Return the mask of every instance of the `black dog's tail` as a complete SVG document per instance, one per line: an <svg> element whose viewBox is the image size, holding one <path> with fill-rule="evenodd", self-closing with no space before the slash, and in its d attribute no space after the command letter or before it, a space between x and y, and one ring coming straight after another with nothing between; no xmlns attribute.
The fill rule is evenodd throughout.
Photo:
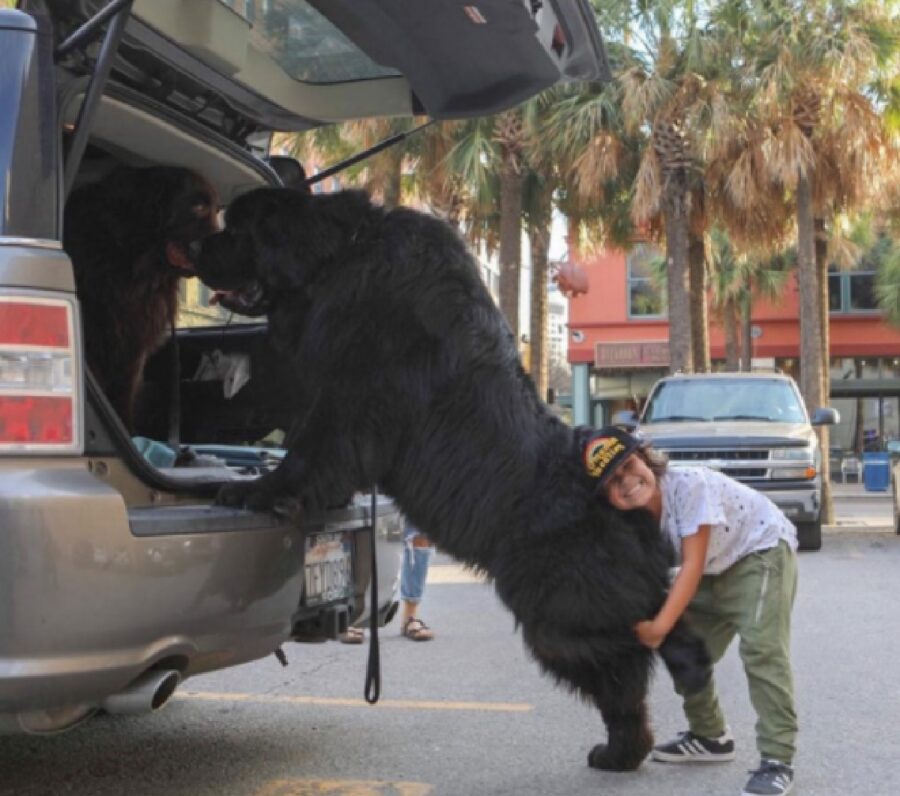
<svg viewBox="0 0 900 796"><path fill-rule="evenodd" d="M712 661L703 641L690 630L683 621L679 621L663 642L658 651L678 690L686 696L699 692L709 683L712 675Z"/></svg>

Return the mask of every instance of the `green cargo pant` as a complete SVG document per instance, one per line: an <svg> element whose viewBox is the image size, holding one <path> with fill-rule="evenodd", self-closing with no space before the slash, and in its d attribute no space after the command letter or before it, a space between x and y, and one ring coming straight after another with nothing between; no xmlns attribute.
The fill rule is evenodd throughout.
<svg viewBox="0 0 900 796"><path fill-rule="evenodd" d="M714 662L719 661L736 634L740 637L739 651L748 680L750 699L758 717L756 725L757 745L761 756L791 764L794 756L797 727L790 660L790 618L797 585L796 556L784 541L774 548L747 556L720 574L703 576L700 586L685 615L689 624L704 640ZM717 737L725 731L726 723L712 680L701 692L684 698L684 709L692 732L705 737Z"/></svg>

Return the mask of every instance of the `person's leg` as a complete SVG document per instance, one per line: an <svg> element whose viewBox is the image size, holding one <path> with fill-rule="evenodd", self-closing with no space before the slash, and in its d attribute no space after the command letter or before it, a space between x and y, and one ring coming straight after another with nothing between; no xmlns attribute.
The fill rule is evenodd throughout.
<svg viewBox="0 0 900 796"><path fill-rule="evenodd" d="M433 639L433 633L418 616L418 608L424 593L430 561L434 548L429 539L418 531L406 531L404 537L403 560L401 570L400 595L402 603L401 626L401 633L412 640L423 641Z"/></svg>
<svg viewBox="0 0 900 796"><path fill-rule="evenodd" d="M652 753L653 760L670 763L691 762L725 762L735 759L734 744L718 699L713 676L706 686L691 695L675 680L675 690L683 699L683 707L690 729L670 741L655 747ZM687 627L703 639L713 664L720 660L735 634L735 626L728 614L720 610L717 576L705 576L685 615Z"/></svg>
<svg viewBox="0 0 900 796"><path fill-rule="evenodd" d="M685 615L687 626L703 639L714 665L721 659L735 635L737 629L728 614L721 610L718 594L719 588L717 576L705 576ZM705 688L691 695L685 695L676 681L675 691L683 696L683 707L692 733L708 738L719 738L726 730L726 720L720 705L713 676Z"/></svg>
<svg viewBox="0 0 900 796"><path fill-rule="evenodd" d="M796 556L783 541L776 547L738 562L740 581L735 585L742 593L741 600L745 607L744 617L738 630L741 639L739 649L748 681L751 702L758 716L756 727L758 749L762 758L791 765L795 754L798 726L793 693L793 678L790 657L790 633L791 613L797 586Z"/></svg>

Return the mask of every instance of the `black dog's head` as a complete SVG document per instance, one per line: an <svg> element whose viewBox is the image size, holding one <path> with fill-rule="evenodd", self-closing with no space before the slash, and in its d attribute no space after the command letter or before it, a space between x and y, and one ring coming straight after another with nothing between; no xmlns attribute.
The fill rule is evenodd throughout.
<svg viewBox="0 0 900 796"><path fill-rule="evenodd" d="M311 195L305 191L283 188L262 188L240 195L226 210L224 230L203 240L196 248L195 270L205 284L221 293L217 300L227 308L245 315L262 315L269 311L283 295L303 288L323 264L334 259L339 251L349 242L371 205L363 192L352 192L355 201L347 202L348 192L341 194L343 201L335 201L335 195Z"/></svg>
<svg viewBox="0 0 900 796"><path fill-rule="evenodd" d="M245 315L261 315L268 311L277 281L278 269L272 267L272 253L287 247L286 232L283 225L292 205L303 195L286 189L262 189L243 194L226 209L224 229L200 242L193 250L195 270L204 283L218 292L215 300L227 308Z"/></svg>

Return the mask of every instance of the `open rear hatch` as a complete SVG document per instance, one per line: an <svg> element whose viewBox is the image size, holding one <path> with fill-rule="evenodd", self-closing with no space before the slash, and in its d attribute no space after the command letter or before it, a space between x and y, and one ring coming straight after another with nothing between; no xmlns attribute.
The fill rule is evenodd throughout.
<svg viewBox="0 0 900 796"><path fill-rule="evenodd" d="M139 90L233 140L245 140L252 132L302 130L329 123L376 116L427 115L437 120L496 114L561 81L610 79L602 41L588 0L483 0L479 2L402 0L281 0L272 3L249 0L135 0L112 66L112 80ZM89 15L115 3L92 0L45 0L57 22L56 36L59 43L85 23ZM102 51L95 39L69 49L70 64L90 73Z"/></svg>

